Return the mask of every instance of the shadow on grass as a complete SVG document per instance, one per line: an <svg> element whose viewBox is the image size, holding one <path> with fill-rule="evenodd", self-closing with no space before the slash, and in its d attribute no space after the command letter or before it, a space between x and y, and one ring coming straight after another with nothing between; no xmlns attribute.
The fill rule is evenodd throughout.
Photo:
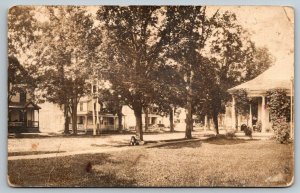
<svg viewBox="0 0 300 193"><path fill-rule="evenodd" d="M258 139L239 139L235 137L227 137L224 135L219 135L217 136L208 138L208 139L203 140L204 143L207 143L217 145L232 145L246 143L250 141L258 141Z"/></svg>
<svg viewBox="0 0 300 193"><path fill-rule="evenodd" d="M200 140L192 141L189 140L187 142L186 139L179 139L177 140L173 140L166 143L154 145L149 147L148 148L171 149L189 148L196 148L200 147L202 142ZM177 141L178 143L175 142Z"/></svg>
<svg viewBox="0 0 300 193"><path fill-rule="evenodd" d="M128 143L120 142L116 143L115 141L115 143L110 145L104 144L91 144L92 147L126 147L130 146L129 141Z"/></svg>
<svg viewBox="0 0 300 193"><path fill-rule="evenodd" d="M101 153L103 154L92 154L78 155L62 157L42 159L16 160L12 160L8 161L8 171L9 181L13 186L30 187L133 187L137 182L129 175L133 173L133 167L125 167L129 164L130 160L121 161L111 158L110 154ZM120 168L123 168L127 175L118 175Z"/></svg>
<svg viewBox="0 0 300 193"><path fill-rule="evenodd" d="M228 137L221 135L217 136L214 136L207 139L199 140L189 140L182 138L184 139L177 139L161 141L162 142L166 142L162 144L153 145L150 147L147 148L158 148L171 149L190 148L196 148L201 147L201 144L204 143L212 144L217 145L233 145L238 144L247 143L250 141L256 141L260 139L248 139L228 138ZM155 143L155 141L152 141L152 143Z"/></svg>

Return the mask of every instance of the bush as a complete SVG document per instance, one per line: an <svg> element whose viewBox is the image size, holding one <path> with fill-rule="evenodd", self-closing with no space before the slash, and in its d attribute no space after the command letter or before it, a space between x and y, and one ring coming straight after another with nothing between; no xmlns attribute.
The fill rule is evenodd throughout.
<svg viewBox="0 0 300 193"><path fill-rule="evenodd" d="M246 127L244 130L245 135L251 137L252 137L252 129L250 127Z"/></svg>
<svg viewBox="0 0 300 193"><path fill-rule="evenodd" d="M274 131L275 135L275 140L281 143L287 143L289 141L290 135L290 129L289 125L286 121L285 118L281 118L281 119L274 120L272 127Z"/></svg>
<svg viewBox="0 0 300 193"><path fill-rule="evenodd" d="M226 133L226 138L228 138L232 139L236 137L235 132L236 131L230 131Z"/></svg>
<svg viewBox="0 0 300 193"><path fill-rule="evenodd" d="M257 121L256 125L253 126L253 131L261 132L262 124L260 120L258 121Z"/></svg>

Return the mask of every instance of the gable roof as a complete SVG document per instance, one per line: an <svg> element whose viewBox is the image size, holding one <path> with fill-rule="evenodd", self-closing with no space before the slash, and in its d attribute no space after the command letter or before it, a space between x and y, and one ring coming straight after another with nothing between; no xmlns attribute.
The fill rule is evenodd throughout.
<svg viewBox="0 0 300 193"><path fill-rule="evenodd" d="M243 89L245 89L248 93L249 94L263 94L267 91L271 89L282 88L280 89L285 89L290 92L291 85L291 81L294 77L294 64L293 60L289 60L288 59L277 62L267 70L255 78L251 80L236 86L228 90L229 94L236 90Z"/></svg>

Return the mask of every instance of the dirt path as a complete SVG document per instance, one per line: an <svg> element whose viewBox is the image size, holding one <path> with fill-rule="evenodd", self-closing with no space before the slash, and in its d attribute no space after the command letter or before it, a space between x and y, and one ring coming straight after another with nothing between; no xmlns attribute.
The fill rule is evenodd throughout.
<svg viewBox="0 0 300 193"><path fill-rule="evenodd" d="M142 148L151 146L160 145L164 143L179 143L184 137L184 132L177 132L175 133L170 133L148 134L144 135L144 138L147 143L146 145L133 147L129 146L129 142L131 135L116 135L94 136L80 136L66 137L60 136L54 137L20 138L12 138L8 139L8 160L32 159L49 158L54 157L69 156L81 154L92 154L109 152L120 151L124 151L128 149L137 148ZM202 132L196 132L193 132L193 136L199 139L204 139L209 137ZM240 134L239 138L246 139L244 135Z"/></svg>
<svg viewBox="0 0 300 193"><path fill-rule="evenodd" d="M201 137L203 138L198 138L187 140L178 139L178 142L177 140L167 141L159 141L155 143L151 143L143 145L135 146L129 146L129 145L121 147L103 147L96 149L89 150L77 151L51 153L47 153L30 155L8 156L8 160L14 160L33 159L38 159L49 158L58 157L69 156L85 154L93 154L106 153L118 151L123 151L135 148L135 149L148 148L159 146L157 147L167 144L172 144L177 143L175 144L186 142L195 141L199 141L205 139L207 139L207 137Z"/></svg>

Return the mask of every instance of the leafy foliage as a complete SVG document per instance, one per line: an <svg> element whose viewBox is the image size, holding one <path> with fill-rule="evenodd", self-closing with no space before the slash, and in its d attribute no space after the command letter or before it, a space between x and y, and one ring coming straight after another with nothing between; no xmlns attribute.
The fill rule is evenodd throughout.
<svg viewBox="0 0 300 193"><path fill-rule="evenodd" d="M157 68L162 64L162 59L165 54L169 40L168 36L172 27L171 23L168 19L166 10L160 7L148 6L136 6L122 7L114 6L112 7L109 6L100 8L96 15L99 21L104 23L105 35L107 38L106 47L103 46L104 60L107 65L105 67L105 76L113 86L114 91L120 95L122 100L133 109L136 117L136 129L142 141L142 121L141 119L142 109L155 102L156 97L154 95L161 86L157 77L153 76L153 72L157 72ZM162 17L162 22L158 19Z"/></svg>
<svg viewBox="0 0 300 193"><path fill-rule="evenodd" d="M8 96L8 101L10 101L12 96L16 95L18 93L22 93L26 92L33 96L33 92L35 88L34 79L28 70L27 66L30 59L32 55L31 49L34 42L38 40L38 37L34 35L36 30L38 30L37 21L34 16L33 8L25 6L15 6L10 8L8 16L8 73L8 89L9 87ZM19 62L22 57L22 64Z"/></svg>
<svg viewBox="0 0 300 193"><path fill-rule="evenodd" d="M285 90L283 89L274 89L268 91L266 96L268 100L268 107L270 111L270 116L272 121L277 121L275 120L280 119L284 118L286 120L284 121L289 121L290 117L290 99L287 95Z"/></svg>
<svg viewBox="0 0 300 193"><path fill-rule="evenodd" d="M17 59L21 54L14 51L21 49L28 57L27 61L29 65L23 68L27 74L31 74L37 83L40 98L53 102L64 107L65 119L71 114L72 122L76 124L76 109L79 99L84 95L88 95L90 90L90 79L107 80L111 84L110 88L98 96L104 100L111 111L120 112L120 104L126 104L134 110L137 122L136 128L142 141L142 111L153 105L157 106L162 113L169 113L175 107L185 107L188 113L187 120L186 136L191 139L192 123L192 114L207 115L213 119L218 133L218 114L225 111L224 107L229 97L226 89L256 76L267 68L272 63L266 48L256 48L249 35L238 23L235 14L226 11L209 14L206 6L169 6L165 7L153 6L110 6L100 7L96 15L97 21L84 7L76 6L48 6L40 8L20 7L15 7L9 12L10 23L21 21L15 25L9 26L9 50ZM12 77L16 82L20 82L18 75ZM43 14L43 19L38 21L37 16ZM243 101L246 97L241 95L242 99L241 106L245 105ZM17 72L13 68L10 73ZM72 125L75 133L76 125ZM30 54L25 51L31 50Z"/></svg>
<svg viewBox="0 0 300 193"><path fill-rule="evenodd" d="M276 141L280 142L281 143L287 143L289 141L290 135L290 129L289 125L286 121L285 118L281 117L283 118L279 118L275 120L274 119L273 125L272 127L275 133L275 137Z"/></svg>
<svg viewBox="0 0 300 193"><path fill-rule="evenodd" d="M286 95L286 91L282 89L275 89L267 92L268 103L268 107L270 111L270 115L272 122L272 129L274 130L275 134L275 138L278 142L283 143L287 143L290 136L290 127L288 123L290 119L290 98Z"/></svg>
<svg viewBox="0 0 300 193"><path fill-rule="evenodd" d="M8 95L8 101L10 102L12 97L16 95L18 93L28 93L32 96L33 96L34 88L36 87L34 79L30 76L28 72L19 62L17 58L13 56L9 56L8 61L9 61L8 70L8 86L9 90Z"/></svg>
<svg viewBox="0 0 300 193"><path fill-rule="evenodd" d="M246 90L242 89L238 89L240 90L235 90L233 93L234 96L236 100L236 104L235 104L237 112L240 114L244 115L248 115L249 113L249 106L250 102L248 97L247 94Z"/></svg>
<svg viewBox="0 0 300 193"><path fill-rule="evenodd" d="M35 47L37 51L31 71L38 80L38 88L41 99L45 99L64 107L66 121L70 112L72 120L72 129L75 134L77 131L77 106L79 101L82 96L88 94L91 86L87 80L92 74L92 67L95 62L95 51L101 43L100 39L100 31L95 27L92 19L82 7L72 6L62 7L58 6L49 6L44 8L44 13L48 20L40 23L42 32L40 32L41 40L35 43ZM66 131L68 126L66 123L65 127Z"/></svg>

